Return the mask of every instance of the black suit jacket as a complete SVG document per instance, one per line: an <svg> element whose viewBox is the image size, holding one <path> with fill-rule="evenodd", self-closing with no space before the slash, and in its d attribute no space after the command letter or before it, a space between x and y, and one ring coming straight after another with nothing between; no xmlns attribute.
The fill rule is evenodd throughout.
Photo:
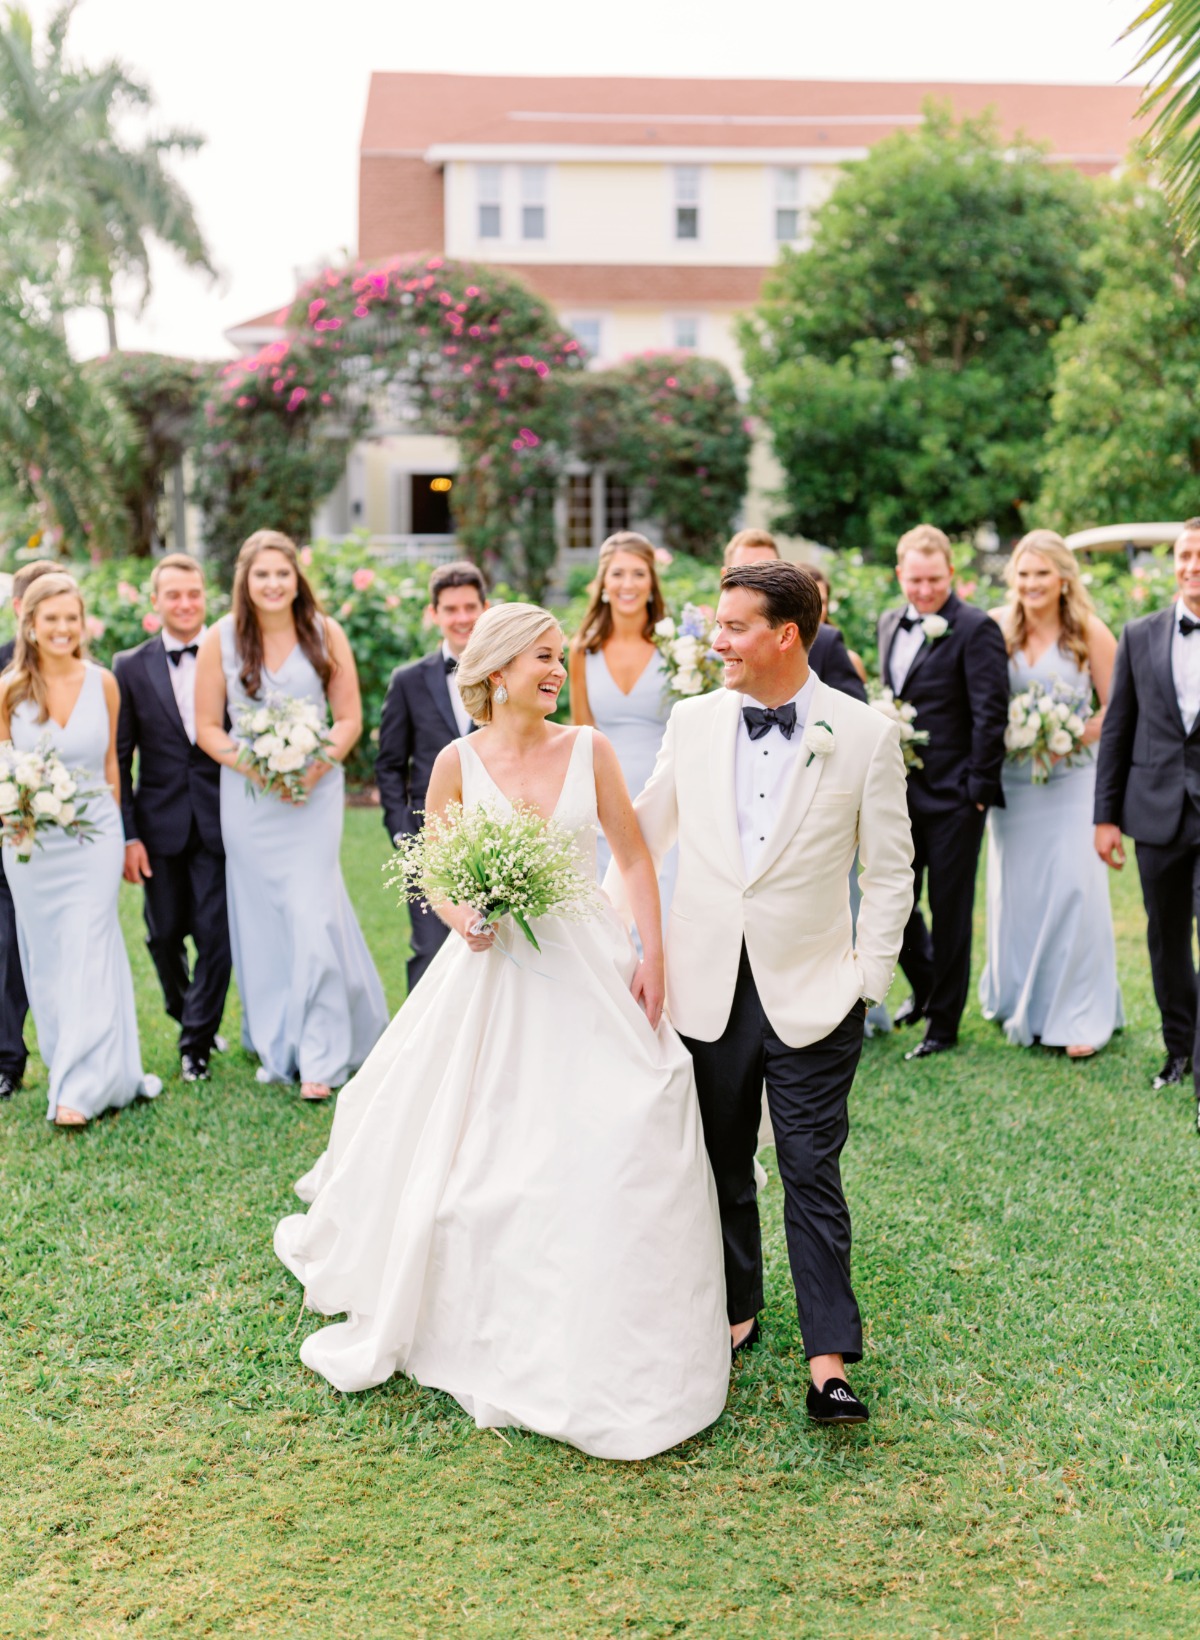
<svg viewBox="0 0 1200 1640"><path fill-rule="evenodd" d="M853 665L842 634L838 628L824 622L819 628L808 656L809 664L823 683L848 695L864 704L868 703L867 691Z"/></svg>
<svg viewBox="0 0 1200 1640"><path fill-rule="evenodd" d="M0 673L12 663L15 652L15 638L0 645Z"/></svg>
<svg viewBox="0 0 1200 1640"><path fill-rule="evenodd" d="M1117 824L1138 843L1162 845L1171 841L1179 825L1188 794L1200 808L1200 718L1187 733L1180 713L1171 661L1176 610L1172 607L1128 622L1120 637L1099 749L1094 814L1095 822ZM1186 641L1200 642L1194 635Z"/></svg>
<svg viewBox="0 0 1200 1640"><path fill-rule="evenodd" d="M141 840L151 854L168 856L182 853L187 845L194 817L206 848L223 854L220 823L219 766L188 739L172 690L167 654L159 635L137 647L114 656L112 668L122 696L116 736L126 842ZM131 777L134 751L138 752L138 780L135 788Z"/></svg>
<svg viewBox="0 0 1200 1640"><path fill-rule="evenodd" d="M390 838L419 831L433 763L443 748L460 735L453 710L441 646L429 655L394 670L382 710L375 774L383 808L385 828Z"/></svg>
<svg viewBox="0 0 1200 1640"><path fill-rule="evenodd" d="M916 816L944 814L978 804L1004 807L1001 779L1009 697L1008 657L1000 626L985 613L951 595L939 613L950 623L947 632L935 642L926 639L916 654L903 685L902 698L917 710L916 727L930 734L930 742L919 750L925 768L911 770L908 779L909 808ZM880 669L883 682L891 687L890 651L906 606L885 611L878 622Z"/></svg>

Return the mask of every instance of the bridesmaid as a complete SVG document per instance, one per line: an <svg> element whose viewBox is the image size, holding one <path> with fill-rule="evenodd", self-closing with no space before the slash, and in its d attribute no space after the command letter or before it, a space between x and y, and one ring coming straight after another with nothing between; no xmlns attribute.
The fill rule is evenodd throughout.
<svg viewBox="0 0 1200 1640"><path fill-rule="evenodd" d="M62 1128L81 1128L101 1112L161 1093L161 1080L142 1071L131 971L117 916L124 857L116 745L119 693L114 676L85 658L85 614L81 592L69 574L47 573L32 583L23 598L13 664L0 681L0 739L11 740L18 751L33 751L47 738L82 791L98 792L87 801L87 817L97 829L84 841L55 828L45 829L29 861L21 862L10 843L3 847L3 867L15 907L20 958L42 1058L49 1066L49 1119Z"/></svg>
<svg viewBox="0 0 1200 1640"><path fill-rule="evenodd" d="M324 1100L361 1065L388 1022L384 994L343 884L339 855L343 827L344 777L341 765L362 732L361 701L354 659L339 624L321 614L291 539L279 532L260 529L245 542L236 561L231 612L210 629L198 656L196 690L197 743L222 767L220 796L233 962L243 1006L243 1038L261 1060L260 1082L300 1082L303 1099ZM304 777L309 799L301 804L248 790L252 776L237 766L239 714L280 696L312 701L332 716L333 761L312 764ZM232 734L224 728L227 711L234 724Z"/></svg>
<svg viewBox="0 0 1200 1640"><path fill-rule="evenodd" d="M593 726L606 736L616 752L631 798L636 798L652 773L671 707L662 659L653 641L654 628L666 611L658 578L653 545L643 535L621 530L603 543L586 613L570 651L569 666L572 723ZM664 862L659 881L664 920L674 886L677 858L674 848ZM603 879L612 857L602 836L598 841L598 874Z"/></svg>
<svg viewBox="0 0 1200 1640"><path fill-rule="evenodd" d="M1033 786L1031 761L1006 762L1003 769L1004 809L990 809L987 881L987 959L979 990L985 1017L1001 1020L1011 1043L1065 1048L1070 1058L1090 1058L1124 1022L1105 869L1091 846L1095 771L1093 748L1100 738L1116 650L1115 638L1095 613L1072 552L1055 532L1037 529L1019 540L1007 565L1008 603L993 614L1006 638L1011 691L1017 694L1035 681L1051 689L1056 680L1079 694L1086 713L1095 695L1100 706L1085 722L1086 754L1071 766L1057 761L1046 784Z"/></svg>

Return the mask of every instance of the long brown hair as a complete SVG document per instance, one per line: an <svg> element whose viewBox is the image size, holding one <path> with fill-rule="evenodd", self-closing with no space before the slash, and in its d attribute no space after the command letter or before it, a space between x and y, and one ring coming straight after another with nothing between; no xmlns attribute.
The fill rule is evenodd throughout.
<svg viewBox="0 0 1200 1640"><path fill-rule="evenodd" d="M630 531L619 531L607 538L601 547L596 575L589 587L589 602L576 641L579 648L586 652L594 652L602 648L614 632L611 606L603 600L603 584L613 557L619 552L629 553L641 559L650 571L651 588L643 634L646 639L652 639L656 623L663 618L665 607L658 576L654 548L651 542L640 534Z"/></svg>
<svg viewBox="0 0 1200 1640"><path fill-rule="evenodd" d="M10 715L17 705L28 698L37 706L37 723L45 723L49 716L48 692L38 647L33 638L34 614L40 603L56 596L72 593L79 602L81 622L85 622L86 614L82 593L75 579L65 572L55 571L40 575L29 584L22 597L13 661L0 683L6 712ZM86 626L81 626L80 642L74 653L78 659L86 659Z"/></svg>
<svg viewBox="0 0 1200 1640"><path fill-rule="evenodd" d="M1094 604L1082 580L1077 559L1060 535L1048 529L1038 529L1028 533L1016 543L1005 569L1005 577L1010 589L1008 596L1009 618L1005 627L1006 645L1010 656L1024 649L1028 636L1028 623L1016 587L1016 575L1020 556L1027 551L1036 553L1048 562L1063 582L1058 609L1061 631L1058 646L1063 653L1072 655L1082 670L1087 667L1089 656L1087 630L1089 617L1094 613Z"/></svg>
<svg viewBox="0 0 1200 1640"><path fill-rule="evenodd" d="M253 533L243 544L236 561L232 595L232 608L237 652L241 662L240 680L248 695L257 697L261 688L264 659L262 633L257 614L248 594L248 577L251 566L264 550L275 550L286 558L297 576L297 591L291 608L300 648L319 676L323 688L327 691L334 669L322 634L319 603L304 573L295 544L288 536L276 530L264 529Z"/></svg>

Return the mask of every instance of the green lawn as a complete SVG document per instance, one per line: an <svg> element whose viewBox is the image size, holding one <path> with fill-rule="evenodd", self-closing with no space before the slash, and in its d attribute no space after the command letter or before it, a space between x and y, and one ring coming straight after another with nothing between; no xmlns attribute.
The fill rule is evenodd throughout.
<svg viewBox="0 0 1200 1640"><path fill-rule="evenodd" d="M856 1224L856 1279L868 1326L867 1358L853 1376L873 1408L871 1425L854 1435L810 1429L802 1413L805 1382L773 1179L766 1195L770 1264L765 1346L737 1369L727 1411L715 1429L659 1460L624 1466L596 1461L532 1435L478 1433L453 1402L402 1381L341 1398L299 1365L299 1339L317 1323L270 1249L273 1221L296 1205L289 1186L320 1150L332 1113L254 1082L252 1061L233 1051L207 1087L180 1085L131 890L125 908L148 1066L169 1080L162 1099L68 1136L45 1124L45 1079L35 1061L26 1090L0 1112L0 1635L441 1637L1105 1636L1200 1635L1200 1295L1199 1145L1187 1096L1148 1091L1162 1051L1147 976L1135 876L1115 884L1121 963L1131 1027L1094 1063L1011 1049L972 1011L960 1054L909 1069L899 1037L868 1043L855 1094L845 1172ZM348 815L345 868L393 1005L402 994L405 929L378 881L385 838L374 812ZM225 1031L237 1039L236 998Z"/></svg>

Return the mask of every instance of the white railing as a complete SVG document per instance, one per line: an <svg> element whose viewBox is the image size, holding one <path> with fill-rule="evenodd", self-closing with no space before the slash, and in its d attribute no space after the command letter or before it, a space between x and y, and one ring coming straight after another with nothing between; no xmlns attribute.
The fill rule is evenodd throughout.
<svg viewBox="0 0 1200 1640"><path fill-rule="evenodd" d="M452 561L463 555L454 536L408 534L404 535L371 535L367 546L371 554L388 564L409 564L421 562L435 565ZM349 536L344 539L353 540L357 537Z"/></svg>

